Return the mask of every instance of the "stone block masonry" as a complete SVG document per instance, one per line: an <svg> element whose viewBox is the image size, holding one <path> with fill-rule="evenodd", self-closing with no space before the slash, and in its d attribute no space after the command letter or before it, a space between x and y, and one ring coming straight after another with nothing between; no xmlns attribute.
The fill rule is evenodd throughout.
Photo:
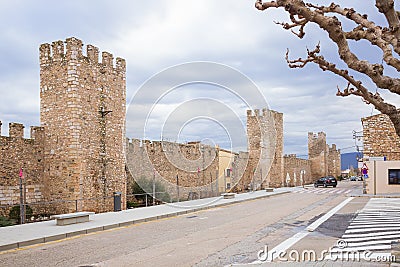
<svg viewBox="0 0 400 267"><path fill-rule="evenodd" d="M154 178L163 184L172 199L176 199L178 193L177 186L177 181L179 185L179 195L180 199L188 199L192 195L204 197L206 196L217 195L218 187L217 181L219 157L218 159L218 148L217 148L197 142L192 142L185 144L163 141L154 141L133 139L127 143L127 167L131 178L137 181L143 178L150 181ZM133 183L133 180L128 182L130 188Z"/></svg>
<svg viewBox="0 0 400 267"><path fill-rule="evenodd" d="M311 171L311 161L304 159L299 158L294 154L284 155L284 163L285 181L285 185L290 186L301 186L305 184L309 184L313 182ZM288 178L289 183L286 183L286 178Z"/></svg>
<svg viewBox="0 0 400 267"><path fill-rule="evenodd" d="M17 123L9 123L9 136L0 136L0 206L9 205L17 205L20 201L19 178L19 171L23 167L23 174L26 187L26 198L27 202L32 203L43 201L43 188L42 184L43 180L44 160L44 129L41 127L31 127L31 131L30 138L25 139L23 135L24 131L24 125ZM8 209L1 208L0 214L4 215L8 215ZM0 134L2 124L0 120Z"/></svg>
<svg viewBox="0 0 400 267"><path fill-rule="evenodd" d="M232 190L238 192L246 190L249 188L255 189L259 189L263 187L278 187L282 185L283 179L283 173L284 169L282 156L283 152L283 114L281 113L264 108L261 112L257 109L253 111L247 110L247 120L248 158L239 157L236 159L247 162L234 162L236 166L246 167L240 175L242 177L238 179L239 183Z"/></svg>
<svg viewBox="0 0 400 267"><path fill-rule="evenodd" d="M78 210L88 210L100 212L112 210L111 201L105 200L112 197L113 192L122 192L124 206L126 187L125 158L125 112L126 94L125 59L116 58L116 66L113 65L113 55L107 52L103 52L101 62L99 62L99 49L88 44L85 57L82 51L82 41L75 38L69 38L64 41L56 41L51 44L41 44L40 49L40 117L41 123L45 130L44 163L43 181L45 189L45 197L50 200L57 200L66 199L70 200L98 198L105 201L79 202ZM69 212L71 208L66 207L62 212Z"/></svg>
<svg viewBox="0 0 400 267"><path fill-rule="evenodd" d="M341 174L341 163L340 150L337 149L334 143L331 148L328 144L327 146L326 138L326 134L323 132L316 133L308 132L308 158L311 163L311 171L312 179L317 179L329 175L337 177Z"/></svg>
<svg viewBox="0 0 400 267"><path fill-rule="evenodd" d="M384 114L375 115L361 119L363 127L363 140L364 152L363 150L364 157L381 157L385 156L387 160L400 160L400 139L397 135L394 127L388 116Z"/></svg>

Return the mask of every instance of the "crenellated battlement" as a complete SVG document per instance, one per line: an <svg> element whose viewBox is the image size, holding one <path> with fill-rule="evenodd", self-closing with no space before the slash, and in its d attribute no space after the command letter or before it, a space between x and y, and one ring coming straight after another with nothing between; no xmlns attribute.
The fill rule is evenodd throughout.
<svg viewBox="0 0 400 267"><path fill-rule="evenodd" d="M311 132L308 132L308 138L309 142L321 140L326 140L326 133L322 132L315 133Z"/></svg>
<svg viewBox="0 0 400 267"><path fill-rule="evenodd" d="M276 114L280 112L275 111L265 108L264 108L262 109L247 110L247 117L266 117L272 114Z"/></svg>
<svg viewBox="0 0 400 267"><path fill-rule="evenodd" d="M2 131L2 121L0 121L0 137L16 139L21 139L28 140L32 139L39 140L43 140L44 136L44 127L36 126L31 126L30 138L24 138L24 132L25 126L22 124L13 122L9 123L9 127L8 131L10 135L6 136L1 135Z"/></svg>
<svg viewBox="0 0 400 267"><path fill-rule="evenodd" d="M119 72L126 72L126 62L124 59L117 57L114 65L114 59L112 54L108 52L102 52L100 63L99 60L99 49L89 43L86 47L86 57L83 53L83 44L81 40L74 37L69 37L65 41L59 40L55 41L50 44L48 43L41 44L39 50L40 66L45 67L57 62L59 63L64 62L75 61L88 62L95 65L101 65L101 67L109 67Z"/></svg>

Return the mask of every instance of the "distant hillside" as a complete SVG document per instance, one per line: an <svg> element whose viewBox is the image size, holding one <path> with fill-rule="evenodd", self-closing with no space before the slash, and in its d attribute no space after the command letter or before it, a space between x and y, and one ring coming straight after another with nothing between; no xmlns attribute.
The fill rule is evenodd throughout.
<svg viewBox="0 0 400 267"><path fill-rule="evenodd" d="M358 167L357 156L362 157L362 153L356 152L350 152L352 153L347 153L341 154L341 169L344 170L348 169L351 165L352 166L355 168L357 168Z"/></svg>

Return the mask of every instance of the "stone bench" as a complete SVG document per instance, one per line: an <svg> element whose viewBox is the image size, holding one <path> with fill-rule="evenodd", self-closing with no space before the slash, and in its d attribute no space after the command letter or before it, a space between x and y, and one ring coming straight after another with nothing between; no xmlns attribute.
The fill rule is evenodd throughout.
<svg viewBox="0 0 400 267"><path fill-rule="evenodd" d="M266 192L273 192L274 190L274 188L266 188L266 190L265 188Z"/></svg>
<svg viewBox="0 0 400 267"><path fill-rule="evenodd" d="M233 193L224 193L220 195L223 196L224 199L231 199L235 198L235 195L237 194Z"/></svg>
<svg viewBox="0 0 400 267"><path fill-rule="evenodd" d="M96 214L93 212L78 212L74 213L64 214L55 215L51 216L52 219L56 219L56 224L61 226L66 225L79 223L88 222L89 220L89 215L91 215Z"/></svg>

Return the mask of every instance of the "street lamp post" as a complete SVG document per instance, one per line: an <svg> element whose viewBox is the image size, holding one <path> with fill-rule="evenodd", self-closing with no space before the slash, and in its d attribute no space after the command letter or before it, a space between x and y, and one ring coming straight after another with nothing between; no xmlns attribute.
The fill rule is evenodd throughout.
<svg viewBox="0 0 400 267"><path fill-rule="evenodd" d="M23 187L24 181L23 168L21 168L19 174L19 180L20 198L20 224L24 224L25 222L25 206L24 199L25 191Z"/></svg>
<svg viewBox="0 0 400 267"><path fill-rule="evenodd" d="M152 202L154 207L155 203L155 196L156 198L155 193L155 171L154 169L153 177L152 192L153 190L152 194L153 192L152 196L153 194L153 202Z"/></svg>
<svg viewBox="0 0 400 267"><path fill-rule="evenodd" d="M177 190L177 201L178 203L180 198L179 189L179 177L177 173L176 177L176 181L177 187L176 186Z"/></svg>
<svg viewBox="0 0 400 267"><path fill-rule="evenodd" d="M203 182L202 184L204 187L205 183L205 178L204 167L205 163L204 163L205 161L204 148L203 144L201 147L202 153L202 172L203 170L202 174Z"/></svg>
<svg viewBox="0 0 400 267"><path fill-rule="evenodd" d="M216 167L216 193L218 197L219 194L219 175L218 164Z"/></svg>

